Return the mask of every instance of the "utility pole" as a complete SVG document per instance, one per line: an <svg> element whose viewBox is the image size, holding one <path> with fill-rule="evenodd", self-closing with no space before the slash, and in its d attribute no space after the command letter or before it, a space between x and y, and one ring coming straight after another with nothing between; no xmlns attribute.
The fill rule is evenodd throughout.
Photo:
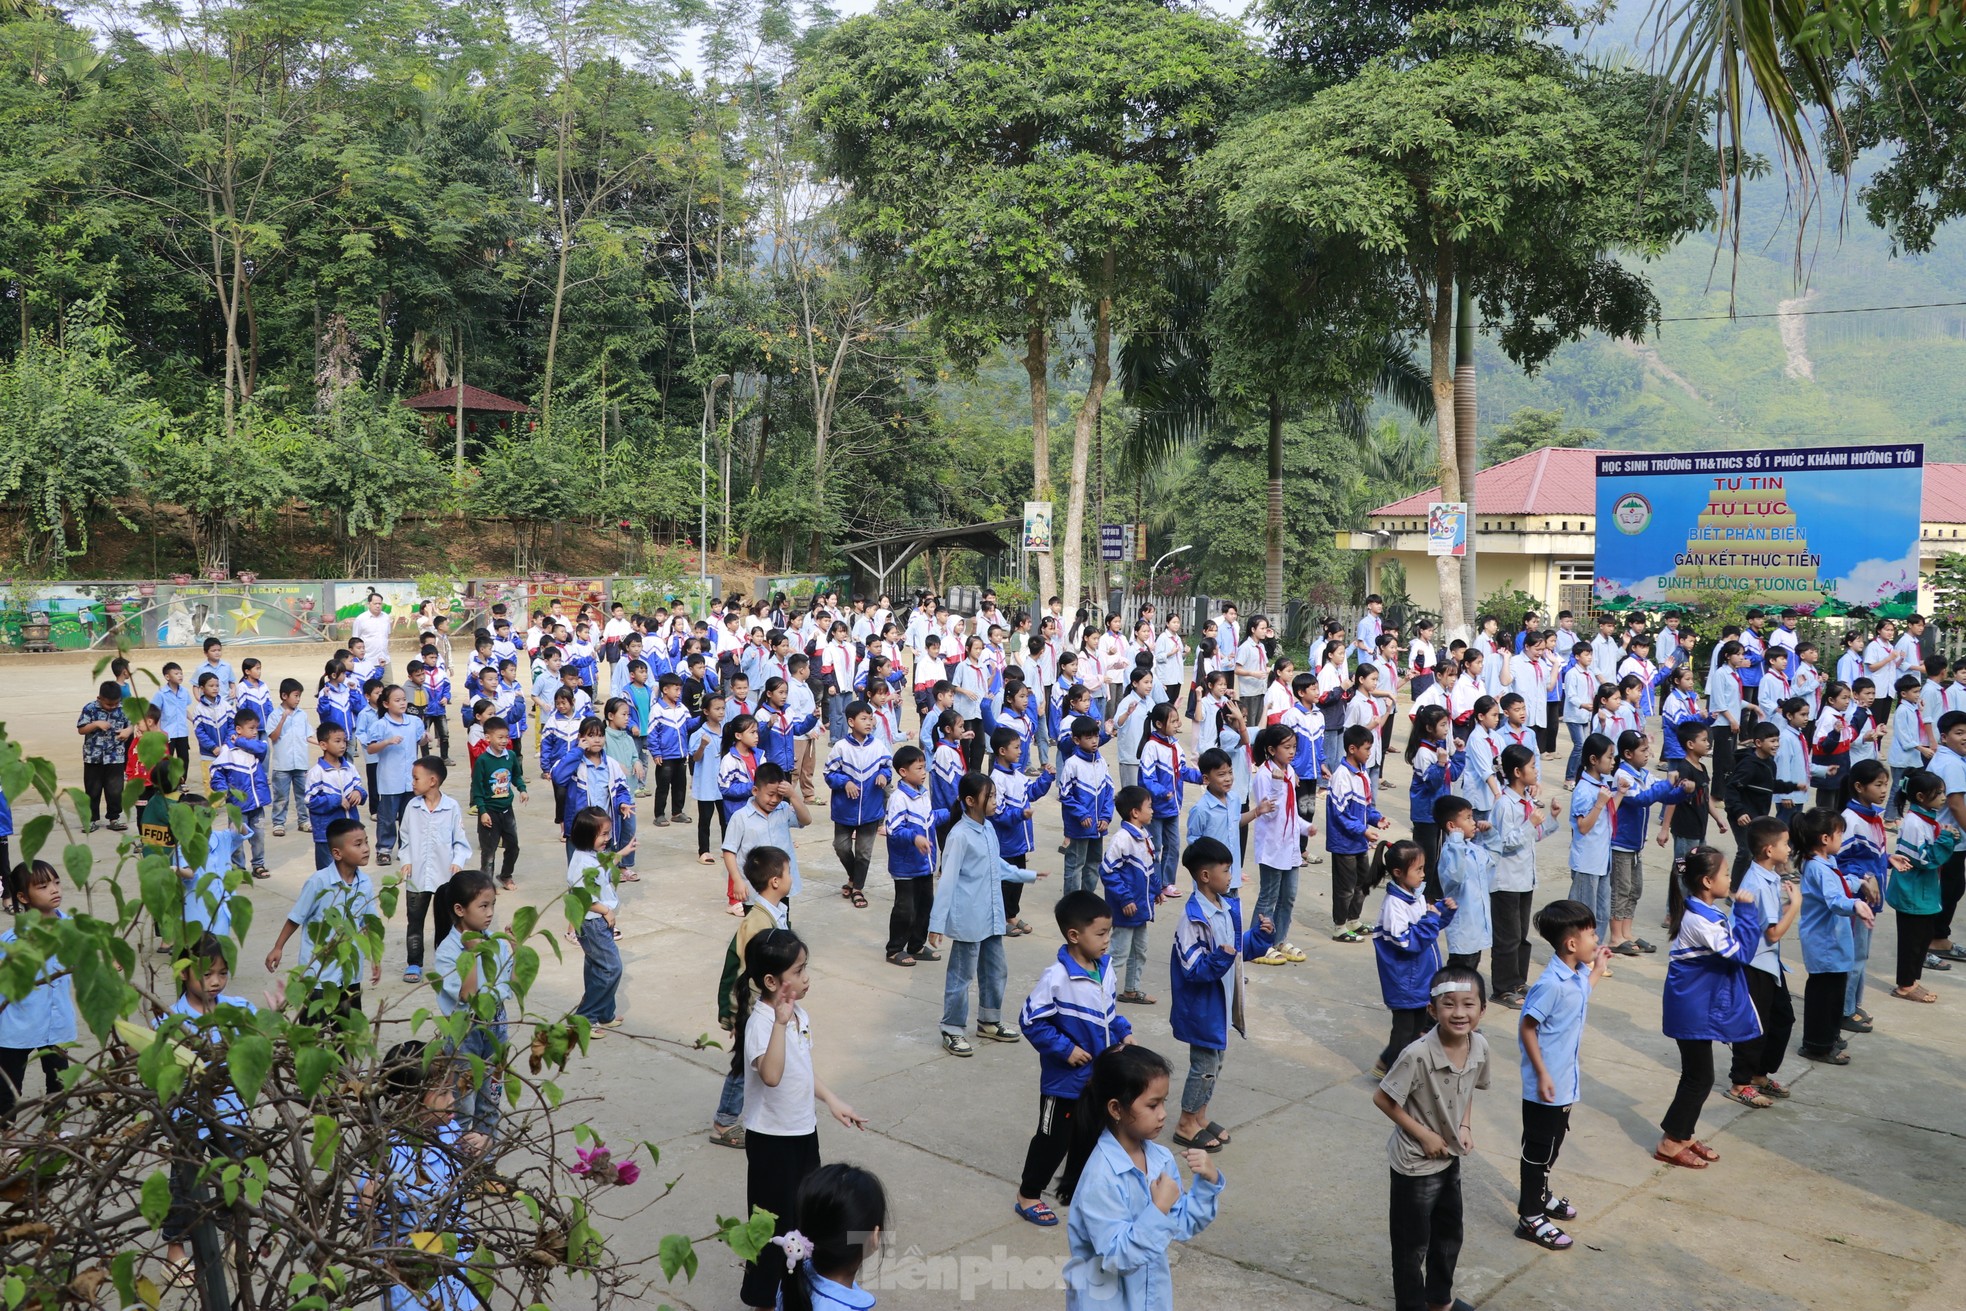
<svg viewBox="0 0 1966 1311"><path fill-rule="evenodd" d="M1460 563L1463 611L1472 630L1476 625L1478 599L1476 511L1477 443L1477 412L1475 354L1475 307L1464 269L1457 283L1456 364L1454 376L1454 410L1456 461L1459 470L1462 495L1466 503L1466 552Z"/></svg>

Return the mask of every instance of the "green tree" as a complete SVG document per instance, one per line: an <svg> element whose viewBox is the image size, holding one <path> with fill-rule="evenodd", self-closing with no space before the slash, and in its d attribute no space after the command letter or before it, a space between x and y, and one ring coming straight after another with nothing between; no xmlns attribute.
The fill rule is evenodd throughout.
<svg viewBox="0 0 1966 1311"><path fill-rule="evenodd" d="M1053 326L1078 306L1091 322L1091 375L1074 428L1065 525L1054 556L1040 556L1041 589L1075 598L1080 588L1085 489L1091 439L1109 377L1114 322L1149 309L1164 266L1191 239L1196 210L1183 188L1183 168L1212 138L1217 122L1255 67L1236 29L1204 14L1151 0L1057 0L1013 10L979 0L905 0L841 25L820 39L801 73L801 94L823 135L826 165L853 188L845 235L892 268L892 292L925 313L929 328L960 369L970 369L999 342L1020 341L1030 391L1036 498L1052 500L1049 385Z"/></svg>
<svg viewBox="0 0 1966 1311"><path fill-rule="evenodd" d="M1444 500L1470 500L1456 449L1452 350L1457 281L1468 284L1485 326L1515 363L1533 369L1563 343L1595 330L1635 338L1657 317L1656 303L1644 279L1617 258L1624 253L1654 254L1711 218L1711 156L1698 142L1704 119L1688 115L1665 150L1656 149L1647 118L1658 81L1640 73L1589 68L1554 45L1546 33L1577 20L1567 5L1536 1L1479 9L1442 6L1410 15L1387 50L1364 49L1354 77L1316 69L1304 85L1329 84L1233 128L1201 168L1203 183L1217 191L1240 249L1294 255L1270 277L1284 288L1315 280L1334 304L1392 311L1391 325L1427 342ZM1458 560L1440 558L1443 623L1452 632L1467 623ZM1308 0L1292 12L1327 14L1326 0Z"/></svg>
<svg viewBox="0 0 1966 1311"><path fill-rule="evenodd" d="M306 429L278 410L251 404L226 414L223 401L215 397L205 410L165 433L145 451L145 472L163 498L177 504L191 515L200 571L230 571L232 540L239 529L262 527L300 490L296 471L306 468L313 457Z"/></svg>
<svg viewBox="0 0 1966 1311"><path fill-rule="evenodd" d="M331 386L313 426L320 441L310 445L311 462L298 473L298 490L304 499L328 513L341 544L343 573L351 578L376 576L380 541L391 536L404 517L439 505L451 489L450 478L424 440L418 416L401 406L386 388L356 379Z"/></svg>
<svg viewBox="0 0 1966 1311"><path fill-rule="evenodd" d="M520 572L540 566L538 531L543 525L558 522L578 513L585 495L577 456L567 440L552 440L544 429L536 436L499 433L479 466L479 480L471 494L472 512L487 518L503 518L511 523L514 537L514 568Z"/></svg>
<svg viewBox="0 0 1966 1311"><path fill-rule="evenodd" d="M1489 467L1540 449L1551 448L1561 449L1585 447L1601 441L1602 435L1591 428L1565 427L1562 413L1522 407L1481 443L1482 467Z"/></svg>

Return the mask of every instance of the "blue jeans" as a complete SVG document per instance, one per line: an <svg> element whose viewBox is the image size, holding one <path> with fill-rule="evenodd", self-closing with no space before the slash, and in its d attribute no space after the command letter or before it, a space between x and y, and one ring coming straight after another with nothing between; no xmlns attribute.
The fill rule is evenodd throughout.
<svg viewBox="0 0 1966 1311"><path fill-rule="evenodd" d="M507 1027L502 1004L491 1022L474 1022L459 1048L460 1055L480 1058L484 1066L482 1078L477 1085L459 1096L455 1116L462 1129L494 1136L499 1125L504 1087L503 1074L499 1067L499 1056L507 1041Z"/></svg>
<svg viewBox="0 0 1966 1311"><path fill-rule="evenodd" d="M1186 1114L1194 1114L1205 1110L1212 1100L1212 1095L1224 1058L1224 1050L1189 1044L1190 1062L1181 1097L1181 1111Z"/></svg>
<svg viewBox="0 0 1966 1311"><path fill-rule="evenodd" d="M1855 1015L1860 1006L1864 990L1865 977L1874 929L1852 915L1850 922L1854 948L1854 965L1848 973L1844 999L1843 1016Z"/></svg>
<svg viewBox="0 0 1966 1311"><path fill-rule="evenodd" d="M242 821L247 826L249 835L248 843L251 854L251 864L255 869L265 866L266 811L262 809L249 812L242 812ZM235 849L235 858L238 853Z"/></svg>
<svg viewBox="0 0 1966 1311"><path fill-rule="evenodd" d="M1050 766L1053 753L1053 742L1044 725L1042 716L1038 716L1038 729L1034 735L1037 758L1041 766L1046 768Z"/></svg>
<svg viewBox="0 0 1966 1311"><path fill-rule="evenodd" d="M843 741L847 735L845 709L852 697L851 691L829 693L827 700L827 709L829 732L832 741Z"/></svg>
<svg viewBox="0 0 1966 1311"><path fill-rule="evenodd" d="M314 867L316 871L327 867L333 862L328 843L317 834L314 843Z"/></svg>
<svg viewBox="0 0 1966 1311"><path fill-rule="evenodd" d="M1280 946L1288 940L1288 934L1298 889L1299 871L1295 868L1286 870L1259 864L1259 889L1254 915L1269 917L1274 925L1273 941Z"/></svg>
<svg viewBox="0 0 1966 1311"><path fill-rule="evenodd" d="M725 1076L713 1120L715 1127L723 1129L739 1123L743 1112L745 1079L743 1073L730 1069Z"/></svg>
<svg viewBox="0 0 1966 1311"><path fill-rule="evenodd" d="M284 828L287 822L289 794L292 799L301 831L308 831L310 816L306 806L305 787L306 770L273 770L269 775L272 799L272 823L275 828Z"/></svg>
<svg viewBox="0 0 1966 1311"><path fill-rule="evenodd" d="M637 817L632 813L624 816L616 813L612 849L617 852L623 851L634 838L637 830ZM636 852L628 851L626 855L617 856L616 867L620 870L634 870L636 861Z"/></svg>
<svg viewBox="0 0 1966 1311"><path fill-rule="evenodd" d="M1111 931L1110 960L1115 967L1124 964L1120 991L1135 992L1139 990L1140 976L1146 962L1149 924L1144 923L1137 926L1116 927Z"/></svg>
<svg viewBox="0 0 1966 1311"><path fill-rule="evenodd" d="M1573 783L1577 779L1581 763L1581 751L1582 745L1589 732L1590 724L1566 721L1564 722L1572 743L1572 749L1566 763L1564 777L1566 785Z"/></svg>
<svg viewBox="0 0 1966 1311"><path fill-rule="evenodd" d="M1596 917L1600 935L1609 933L1611 894L1611 879L1609 874L1591 874L1573 870L1570 897L1590 908Z"/></svg>
<svg viewBox="0 0 1966 1311"><path fill-rule="evenodd" d="M970 984L974 981L978 986L978 1023L997 1022L1000 1018L1007 977L1007 965L1002 936L994 936L977 942L948 941L943 1014L940 1025L942 1033L960 1035L967 1029Z"/></svg>
<svg viewBox="0 0 1966 1311"><path fill-rule="evenodd" d="M377 827L376 848L378 854L392 854L397 844L399 823L410 793L378 795L376 818Z"/></svg>
<svg viewBox="0 0 1966 1311"><path fill-rule="evenodd" d="M1887 823L1902 818L1899 800L1905 777L1911 772L1913 767L1907 766L1891 766L1890 771L1890 790L1882 817Z"/></svg>
<svg viewBox="0 0 1966 1311"><path fill-rule="evenodd" d="M1103 891L1100 870L1103 853L1103 838L1069 839L1065 855L1062 892L1069 892L1082 889L1096 893Z"/></svg>
<svg viewBox="0 0 1966 1311"><path fill-rule="evenodd" d="M1180 867L1180 821L1178 815L1164 818L1157 816L1151 819L1147 830L1156 851L1156 867L1161 886L1174 886Z"/></svg>
<svg viewBox="0 0 1966 1311"><path fill-rule="evenodd" d="M579 940L585 956L583 997L575 1013L597 1024L613 1019L616 1013L616 996L622 975L622 968L618 945L607 922L600 915L591 915L583 920L579 933Z"/></svg>

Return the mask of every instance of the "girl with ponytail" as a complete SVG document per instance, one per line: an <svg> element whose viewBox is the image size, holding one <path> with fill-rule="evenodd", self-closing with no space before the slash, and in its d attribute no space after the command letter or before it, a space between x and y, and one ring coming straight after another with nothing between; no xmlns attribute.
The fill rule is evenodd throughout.
<svg viewBox="0 0 1966 1311"><path fill-rule="evenodd" d="M502 1062L507 1049L506 1004L513 999L513 948L509 937L492 934L497 890L491 876L478 870L461 870L438 888L434 896L435 946L431 975L437 986L437 1008L446 1018L464 1009L471 1018L462 1037L453 1047L470 1074L470 1087L460 1098L455 1114L463 1131L493 1137L500 1119L500 1097L503 1087Z"/></svg>

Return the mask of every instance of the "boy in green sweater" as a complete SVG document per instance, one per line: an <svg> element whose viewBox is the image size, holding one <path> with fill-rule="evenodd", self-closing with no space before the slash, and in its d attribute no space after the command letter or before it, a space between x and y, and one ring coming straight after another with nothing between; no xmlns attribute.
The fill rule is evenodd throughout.
<svg viewBox="0 0 1966 1311"><path fill-rule="evenodd" d="M513 872L520 852L512 800L515 789L522 804L528 795L520 755L512 749L509 724L503 717L491 716L484 721L485 748L473 763L470 802L479 814L481 869L489 874L494 869L494 858L503 844L503 863L499 873L500 886L508 890L515 886Z"/></svg>

